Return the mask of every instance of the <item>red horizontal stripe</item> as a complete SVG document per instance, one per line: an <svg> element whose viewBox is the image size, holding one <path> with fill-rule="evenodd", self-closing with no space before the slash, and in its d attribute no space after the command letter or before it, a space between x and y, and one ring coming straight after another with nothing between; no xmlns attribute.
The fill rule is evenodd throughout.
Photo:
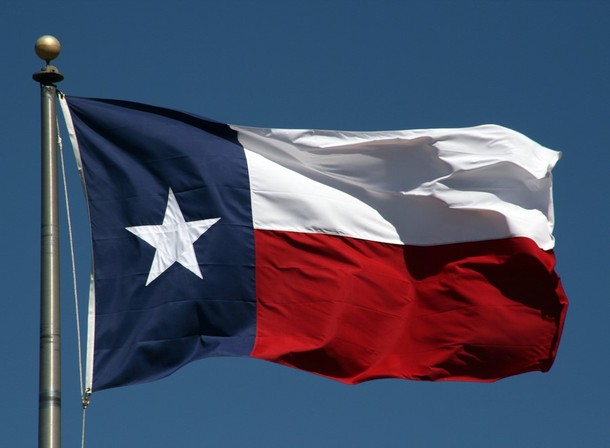
<svg viewBox="0 0 610 448"><path fill-rule="evenodd" d="M256 257L257 333L252 356L316 373L347 383L354 383L384 377L430 380L458 380L489 381L528 371L549 369L554 360L567 307L567 301L558 277L554 272L554 254L540 250L530 239L521 238L428 247L403 246L334 236L273 231L255 231Z"/></svg>

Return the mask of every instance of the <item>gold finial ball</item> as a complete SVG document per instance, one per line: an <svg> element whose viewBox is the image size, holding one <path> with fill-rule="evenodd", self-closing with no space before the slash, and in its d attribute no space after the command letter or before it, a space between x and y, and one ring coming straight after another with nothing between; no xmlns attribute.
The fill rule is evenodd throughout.
<svg viewBox="0 0 610 448"><path fill-rule="evenodd" d="M57 38L53 36L49 35L43 35L37 39L35 46L35 50L37 55L48 63L52 60L56 58L59 54L61 50L61 45Z"/></svg>

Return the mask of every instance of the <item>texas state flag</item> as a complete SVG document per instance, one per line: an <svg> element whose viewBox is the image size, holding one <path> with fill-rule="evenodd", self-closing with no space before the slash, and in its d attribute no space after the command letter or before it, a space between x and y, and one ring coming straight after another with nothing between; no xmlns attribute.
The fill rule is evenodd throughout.
<svg viewBox="0 0 610 448"><path fill-rule="evenodd" d="M186 113L131 102L68 97L61 101L86 191L91 225L93 260L88 349L87 384L93 391L158 379L195 360L213 356L248 356L280 363L350 384L385 377L425 380L491 381L529 371L550 369L556 354L568 302L555 272L551 171L560 156L514 131L493 124L461 129L358 132L250 128L219 123Z"/></svg>

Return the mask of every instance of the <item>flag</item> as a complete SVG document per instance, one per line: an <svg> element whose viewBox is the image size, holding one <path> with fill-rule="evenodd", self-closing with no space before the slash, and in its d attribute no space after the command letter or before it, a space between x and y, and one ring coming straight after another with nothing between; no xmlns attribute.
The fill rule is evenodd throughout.
<svg viewBox="0 0 610 448"><path fill-rule="evenodd" d="M244 356L275 362L351 384L384 377L424 380L490 381L529 371L547 371L555 359L568 302L555 269L551 172L560 154L497 124L455 129L355 132L251 128L224 124L183 112L125 101L67 97L62 103L86 193L91 227L93 258L86 382L94 391L153 380L166 376L191 361L213 356Z"/></svg>

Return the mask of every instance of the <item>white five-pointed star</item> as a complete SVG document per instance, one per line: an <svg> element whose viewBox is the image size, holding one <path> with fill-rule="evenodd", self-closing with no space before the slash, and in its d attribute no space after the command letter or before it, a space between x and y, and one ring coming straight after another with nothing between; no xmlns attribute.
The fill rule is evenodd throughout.
<svg viewBox="0 0 610 448"><path fill-rule="evenodd" d="M146 287L176 262L188 269L200 278L203 278L202 274L197 261L193 243L221 218L215 218L186 222L174 194L170 188L165 216L161 225L150 225L126 227L126 229L157 249L146 281Z"/></svg>

